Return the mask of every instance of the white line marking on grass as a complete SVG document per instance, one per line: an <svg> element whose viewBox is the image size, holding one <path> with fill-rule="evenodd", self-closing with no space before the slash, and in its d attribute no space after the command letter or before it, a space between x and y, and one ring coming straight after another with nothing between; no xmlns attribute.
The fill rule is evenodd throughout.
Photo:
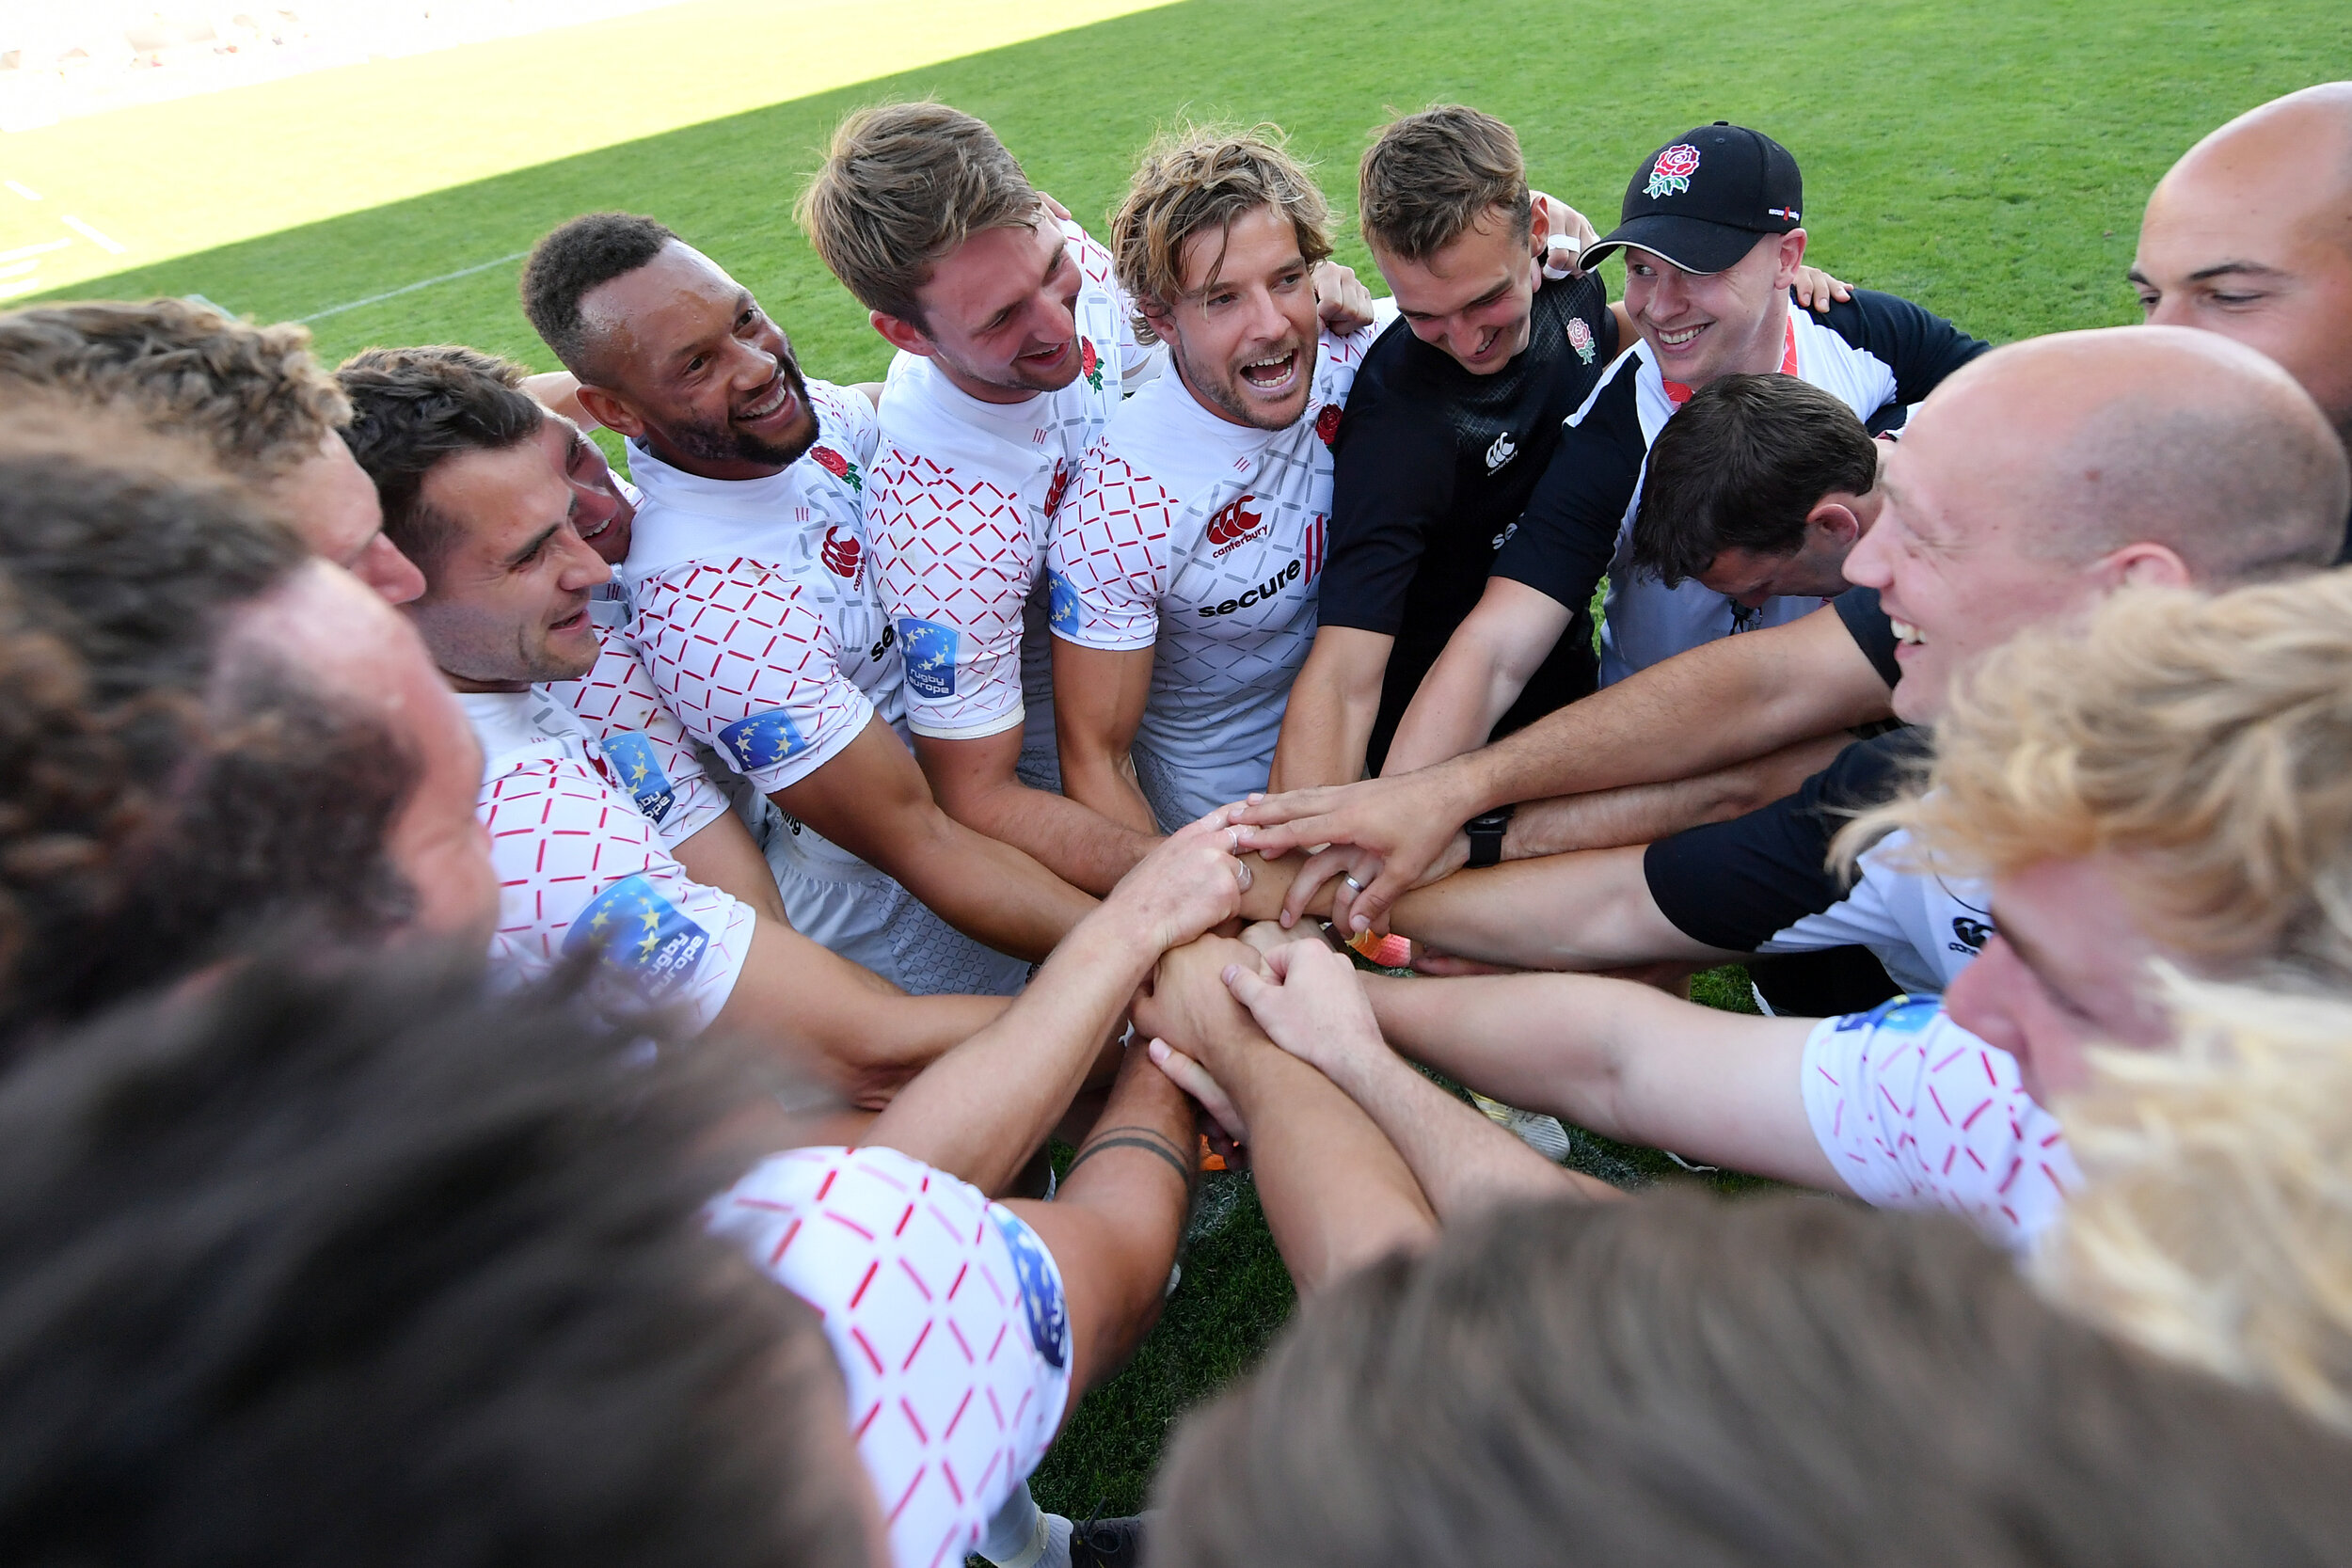
<svg viewBox="0 0 2352 1568"><path fill-rule="evenodd" d="M5 182L6 188L26 200L39 202L43 199L40 193L15 180L8 180Z"/></svg>
<svg viewBox="0 0 2352 1568"><path fill-rule="evenodd" d="M70 214L62 214L60 220L63 225L72 230L111 254L123 254L128 247L115 240L79 217Z"/></svg>
<svg viewBox="0 0 2352 1568"><path fill-rule="evenodd" d="M71 239L58 239L0 252L0 263L12 261L25 258L50 253L69 246L74 242Z"/></svg>
<svg viewBox="0 0 2352 1568"><path fill-rule="evenodd" d="M0 266L0 278L14 277L32 273L38 269L40 262L38 257L6 264Z"/></svg>
<svg viewBox="0 0 2352 1568"><path fill-rule="evenodd" d="M520 259L530 253L523 250L439 276L412 283L358 300L339 305L298 319L300 323L306 324L390 299L442 283L476 274Z"/></svg>
<svg viewBox="0 0 2352 1568"><path fill-rule="evenodd" d="M36 276L18 280L0 283L0 300L40 288L43 283L42 279Z"/></svg>

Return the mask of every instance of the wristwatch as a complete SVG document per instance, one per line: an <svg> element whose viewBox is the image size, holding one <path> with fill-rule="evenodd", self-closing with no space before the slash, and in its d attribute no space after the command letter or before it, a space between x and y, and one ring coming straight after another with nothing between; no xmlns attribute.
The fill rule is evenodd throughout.
<svg viewBox="0 0 2352 1568"><path fill-rule="evenodd" d="M1506 828L1516 810L1516 805L1506 805L1470 819L1463 828L1471 842L1468 866L1473 868L1492 866L1500 863Z"/></svg>

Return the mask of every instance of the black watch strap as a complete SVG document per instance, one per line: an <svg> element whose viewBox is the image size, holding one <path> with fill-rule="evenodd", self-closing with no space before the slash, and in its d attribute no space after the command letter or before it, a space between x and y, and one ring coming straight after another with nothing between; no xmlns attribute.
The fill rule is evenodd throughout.
<svg viewBox="0 0 2352 1568"><path fill-rule="evenodd" d="M1500 863L1507 825L1515 813L1515 806L1508 805L1470 819L1464 830L1471 841L1468 866L1473 868L1491 866Z"/></svg>

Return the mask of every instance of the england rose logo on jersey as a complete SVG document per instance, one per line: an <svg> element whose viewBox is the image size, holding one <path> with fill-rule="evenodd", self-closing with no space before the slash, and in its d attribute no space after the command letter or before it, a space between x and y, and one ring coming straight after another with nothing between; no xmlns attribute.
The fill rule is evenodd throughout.
<svg viewBox="0 0 2352 1568"><path fill-rule="evenodd" d="M820 551L824 565L834 574L854 584L858 579L862 567L862 545L855 535L843 535L837 527L829 526L826 530Z"/></svg>
<svg viewBox="0 0 2352 1568"><path fill-rule="evenodd" d="M1099 391L1104 384L1098 353L1092 341L1082 335L1079 339L1081 372L1090 388Z"/></svg>
<svg viewBox="0 0 2352 1568"><path fill-rule="evenodd" d="M1687 193L1690 188L1690 177L1700 165L1700 150L1685 142L1662 150L1654 163L1645 193L1648 198L1655 199L1670 195Z"/></svg>
<svg viewBox="0 0 2352 1568"><path fill-rule="evenodd" d="M862 494L862 476L856 465L841 453L829 447L818 446L811 450L809 456L822 467L836 478L841 479Z"/></svg>
<svg viewBox="0 0 2352 1568"><path fill-rule="evenodd" d="M1328 448L1334 443L1340 428L1343 410L1342 405L1335 404L1327 404L1316 416L1315 429L1318 438Z"/></svg>
<svg viewBox="0 0 2352 1568"><path fill-rule="evenodd" d="M1571 347L1584 365L1592 365L1596 356L1596 342L1592 330L1581 318L1572 317L1567 324L1566 336Z"/></svg>

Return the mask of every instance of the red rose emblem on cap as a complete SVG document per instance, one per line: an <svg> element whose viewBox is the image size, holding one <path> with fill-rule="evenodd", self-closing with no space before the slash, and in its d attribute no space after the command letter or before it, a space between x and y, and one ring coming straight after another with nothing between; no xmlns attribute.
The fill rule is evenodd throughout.
<svg viewBox="0 0 2352 1568"><path fill-rule="evenodd" d="M1690 177L1699 166L1701 155L1697 148L1686 143L1679 143L1663 150L1655 160L1645 193L1647 198L1654 199L1669 195L1686 193L1690 187Z"/></svg>
<svg viewBox="0 0 2352 1568"><path fill-rule="evenodd" d="M813 449L810 455L821 467L838 478L847 478L850 467L847 459L841 454L829 448L820 446Z"/></svg>
<svg viewBox="0 0 2352 1568"><path fill-rule="evenodd" d="M1337 404L1325 405L1317 415L1315 428L1318 437L1328 447L1335 441L1343 417L1343 407Z"/></svg>

